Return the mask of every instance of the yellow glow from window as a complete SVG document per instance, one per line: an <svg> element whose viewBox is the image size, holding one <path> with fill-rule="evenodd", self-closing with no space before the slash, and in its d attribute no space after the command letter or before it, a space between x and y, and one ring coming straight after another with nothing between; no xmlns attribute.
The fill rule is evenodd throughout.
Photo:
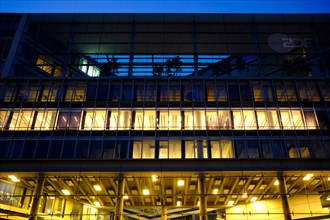
<svg viewBox="0 0 330 220"><path fill-rule="evenodd" d="M20 180L14 175L9 175L8 177L14 182L20 182Z"/></svg>
<svg viewBox="0 0 330 220"><path fill-rule="evenodd" d="M214 188L212 191L213 194L218 194L218 188Z"/></svg>
<svg viewBox="0 0 330 220"><path fill-rule="evenodd" d="M182 202L181 201L177 201L177 206L181 206L182 204Z"/></svg>
<svg viewBox="0 0 330 220"><path fill-rule="evenodd" d="M258 198L257 197L253 197L249 200L252 202L258 201L257 200Z"/></svg>
<svg viewBox="0 0 330 220"><path fill-rule="evenodd" d="M64 189L62 191L64 195L70 195L70 192L68 190Z"/></svg>
<svg viewBox="0 0 330 220"><path fill-rule="evenodd" d="M306 176L302 179L305 181L307 181L311 179L314 175L315 174L313 174L309 173L311 174L306 174Z"/></svg>
<svg viewBox="0 0 330 220"><path fill-rule="evenodd" d="M184 186L184 180L180 179L179 181L178 179L177 185L180 186Z"/></svg>
<svg viewBox="0 0 330 220"><path fill-rule="evenodd" d="M277 179L274 183L275 186L279 185L279 181Z"/></svg>
<svg viewBox="0 0 330 220"><path fill-rule="evenodd" d="M247 198L247 193L246 192L242 194L242 198Z"/></svg>
<svg viewBox="0 0 330 220"><path fill-rule="evenodd" d="M93 202L96 207L100 207L102 205L97 201L95 201Z"/></svg>
<svg viewBox="0 0 330 220"><path fill-rule="evenodd" d="M102 190L100 185L95 185L93 186L96 191L101 191Z"/></svg>
<svg viewBox="0 0 330 220"><path fill-rule="evenodd" d="M158 181L158 176L156 175L152 175L152 181L154 182Z"/></svg>
<svg viewBox="0 0 330 220"><path fill-rule="evenodd" d="M150 193L149 189L144 189L142 190L143 194L144 195L149 195Z"/></svg>
<svg viewBox="0 0 330 220"><path fill-rule="evenodd" d="M230 206L231 206L235 203L233 202L235 201L232 200L228 201L227 205Z"/></svg>
<svg viewBox="0 0 330 220"><path fill-rule="evenodd" d="M124 195L123 198L124 199L126 200L130 198L126 195Z"/></svg>

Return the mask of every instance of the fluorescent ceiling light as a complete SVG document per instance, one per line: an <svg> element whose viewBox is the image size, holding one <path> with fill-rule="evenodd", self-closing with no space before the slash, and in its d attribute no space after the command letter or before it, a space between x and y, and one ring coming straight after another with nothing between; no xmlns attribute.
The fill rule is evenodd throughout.
<svg viewBox="0 0 330 220"><path fill-rule="evenodd" d="M184 180L180 179L179 181L178 179L177 185L180 186L184 186Z"/></svg>
<svg viewBox="0 0 330 220"><path fill-rule="evenodd" d="M149 195L150 194L149 189L144 189L142 190L143 194L144 195Z"/></svg>
<svg viewBox="0 0 330 220"><path fill-rule="evenodd" d="M311 174L306 174L306 176L302 179L305 181L307 181L311 179L314 175L315 174L313 174L309 173Z"/></svg>
<svg viewBox="0 0 330 220"><path fill-rule="evenodd" d="M95 185L93 186L96 191L101 191L102 190L100 186L101 185Z"/></svg>
<svg viewBox="0 0 330 220"><path fill-rule="evenodd" d="M63 194L68 195L70 195L70 192L68 190L64 189L62 190Z"/></svg>

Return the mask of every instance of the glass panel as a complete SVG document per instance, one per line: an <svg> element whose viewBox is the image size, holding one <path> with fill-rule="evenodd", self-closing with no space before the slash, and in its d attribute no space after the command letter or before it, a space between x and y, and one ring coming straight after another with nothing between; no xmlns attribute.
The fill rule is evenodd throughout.
<svg viewBox="0 0 330 220"><path fill-rule="evenodd" d="M285 90L284 84L282 82L278 82L275 84L277 99L279 101L287 101L287 96Z"/></svg>
<svg viewBox="0 0 330 220"><path fill-rule="evenodd" d="M210 111L212 110L207 110L206 113L206 117L207 129L219 129L218 112L216 110Z"/></svg>
<svg viewBox="0 0 330 220"><path fill-rule="evenodd" d="M134 128L136 130L142 130L143 128L143 110L137 110L135 113Z"/></svg>
<svg viewBox="0 0 330 220"><path fill-rule="evenodd" d="M286 88L287 96L289 101L297 101L296 93L294 84L292 83L286 82Z"/></svg>
<svg viewBox="0 0 330 220"><path fill-rule="evenodd" d="M330 83L328 82L320 82L320 89L322 96L325 102L326 101L330 101Z"/></svg>
<svg viewBox="0 0 330 220"><path fill-rule="evenodd" d="M194 129L197 130L205 130L206 128L205 111L197 110L195 110L194 113L194 120L193 118L194 124Z"/></svg>
<svg viewBox="0 0 330 220"><path fill-rule="evenodd" d="M242 111L240 110L233 110L233 114L234 128L235 129L241 130L244 129L244 116L242 115Z"/></svg>
<svg viewBox="0 0 330 220"><path fill-rule="evenodd" d="M303 121L302 114L301 116L301 111L299 110L291 110L292 118L295 128L296 129L304 129L305 127Z"/></svg>
<svg viewBox="0 0 330 220"><path fill-rule="evenodd" d="M37 115L37 117L34 128L36 129L45 130L51 130L54 128L56 117L56 111L49 111L45 110L47 111L39 111Z"/></svg>
<svg viewBox="0 0 330 220"><path fill-rule="evenodd" d="M19 112L14 112L12 118L9 129L14 130L25 130L30 129L32 124L33 118L33 111L23 111Z"/></svg>
<svg viewBox="0 0 330 220"><path fill-rule="evenodd" d="M304 110L304 114L305 122L307 127L305 128L310 129L317 129L318 127L314 111L312 110Z"/></svg>
<svg viewBox="0 0 330 220"><path fill-rule="evenodd" d="M221 83L221 81L217 81L216 86L216 100L219 101L227 101L228 94L227 96L227 94L226 83L222 81Z"/></svg>
<svg viewBox="0 0 330 220"><path fill-rule="evenodd" d="M184 129L187 130L193 130L193 112L191 111L185 110L184 113Z"/></svg>
<svg viewBox="0 0 330 220"><path fill-rule="evenodd" d="M73 98L72 102L73 101L80 102L85 101L85 90L86 86L82 84L77 84L75 88L75 92Z"/></svg>
<svg viewBox="0 0 330 220"><path fill-rule="evenodd" d="M103 143L103 159L113 159L117 158L115 156L115 141L105 140Z"/></svg>
<svg viewBox="0 0 330 220"><path fill-rule="evenodd" d="M156 86L156 82L152 81L148 81L146 82L145 93L145 97L144 95L145 101L156 101L157 91Z"/></svg>
<svg viewBox="0 0 330 220"><path fill-rule="evenodd" d="M230 111L227 111L222 110L218 111L218 117L219 123L219 127L225 129L230 129L232 128L232 124L231 120Z"/></svg>
<svg viewBox="0 0 330 220"><path fill-rule="evenodd" d="M178 110L169 110L169 129L174 130L180 130L181 128L181 112Z"/></svg>
<svg viewBox="0 0 330 220"><path fill-rule="evenodd" d="M168 141L159 141L159 158L162 159L168 159L169 157L169 150L168 143L169 145Z"/></svg>
<svg viewBox="0 0 330 220"><path fill-rule="evenodd" d="M181 141L177 140L170 140L169 143L169 158L171 159L178 158L182 158L181 151Z"/></svg>
<svg viewBox="0 0 330 220"><path fill-rule="evenodd" d="M261 148L263 152L263 157L266 158L272 158L274 157L273 154L271 146L269 142L270 141L263 141L259 142L261 143Z"/></svg>
<svg viewBox="0 0 330 220"><path fill-rule="evenodd" d="M159 123L158 128L161 130L167 130L169 129L168 118L169 118L168 115L168 110L161 110L159 113Z"/></svg>
<svg viewBox="0 0 330 220"><path fill-rule="evenodd" d="M220 141L216 140L217 141L210 141L211 147L211 158L221 158L220 155L221 157L221 152Z"/></svg>
<svg viewBox="0 0 330 220"><path fill-rule="evenodd" d="M205 82L206 90L206 95L207 101L214 101L216 100L215 93L215 89L214 82L212 81L208 82L208 81Z"/></svg>
<svg viewBox="0 0 330 220"><path fill-rule="evenodd" d="M146 130L155 130L156 116L156 112L154 110L150 111L151 110L145 110L144 113L144 120L143 129Z"/></svg>
<svg viewBox="0 0 330 220"><path fill-rule="evenodd" d="M290 112L289 110L280 110L281 119L282 121L283 129L293 129L294 127L291 119Z"/></svg>
<svg viewBox="0 0 330 220"><path fill-rule="evenodd" d="M94 140L90 141L90 154L89 158L92 159L102 159L102 141L97 140Z"/></svg>
<svg viewBox="0 0 330 220"><path fill-rule="evenodd" d="M122 109L119 110L119 114L118 129L121 130L129 130L131 127L131 111L126 110Z"/></svg>
<svg viewBox="0 0 330 220"><path fill-rule="evenodd" d="M168 83L166 82L160 82L158 85L158 90L160 94L159 101L168 101L169 99Z"/></svg>
<svg viewBox="0 0 330 220"><path fill-rule="evenodd" d="M259 149L259 145L258 141L247 141L247 148L248 154L248 158L259 158L260 156Z"/></svg>
<svg viewBox="0 0 330 220"><path fill-rule="evenodd" d="M56 98L57 88L56 89L56 84L55 84L51 86L44 86L42 92L42 96L41 101L44 102L54 102Z"/></svg>
<svg viewBox="0 0 330 220"><path fill-rule="evenodd" d="M205 97L204 92L205 94L203 83L201 82L194 82L193 85L192 94L193 92L193 101L204 101L205 99Z"/></svg>
<svg viewBox="0 0 330 220"><path fill-rule="evenodd" d="M134 141L133 146L133 159L141 159L142 157L142 141Z"/></svg>
<svg viewBox="0 0 330 220"><path fill-rule="evenodd" d="M327 158L327 155L325 149L324 151L324 146L322 144L319 140L312 140L311 143L313 147L315 153L315 157L318 158Z"/></svg>
<svg viewBox="0 0 330 220"><path fill-rule="evenodd" d="M109 129L112 130L117 130L118 118L118 111L115 110L111 110L110 113L111 114L110 117Z"/></svg>
<svg viewBox="0 0 330 220"><path fill-rule="evenodd" d="M139 101L144 101L144 83L142 82L136 82L135 87L135 97L136 99L134 100Z"/></svg>
<svg viewBox="0 0 330 220"><path fill-rule="evenodd" d="M72 98L74 94L74 87L71 85L70 85L66 87L64 100L67 102L73 101L72 100Z"/></svg>
<svg viewBox="0 0 330 220"><path fill-rule="evenodd" d="M57 126L58 129L79 129L80 123L80 118L81 113L79 112L59 112L59 114Z"/></svg>
<svg viewBox="0 0 330 220"><path fill-rule="evenodd" d="M185 141L185 158L197 158L197 146L194 145L194 141Z"/></svg>
<svg viewBox="0 0 330 220"><path fill-rule="evenodd" d="M266 111L262 110L258 110L256 111L257 115L258 123L258 128L261 129L278 129L280 128L278 119L277 114L278 113L274 110L268 110Z"/></svg>
<svg viewBox="0 0 330 220"><path fill-rule="evenodd" d="M1 130L5 128L6 127L9 116L9 113L11 112L5 111L0 111L0 128Z"/></svg>
<svg viewBox="0 0 330 220"><path fill-rule="evenodd" d="M239 158L248 158L247 152L246 151L245 146L243 141L235 141L235 147L236 157Z"/></svg>
<svg viewBox="0 0 330 220"><path fill-rule="evenodd" d="M148 159L155 158L155 141L151 140L144 140L143 143L142 158L144 159Z"/></svg>
<svg viewBox="0 0 330 220"><path fill-rule="evenodd" d="M170 80L169 92L169 96L168 94L169 100L170 101L180 101L180 86L179 82L171 81Z"/></svg>
<svg viewBox="0 0 330 220"><path fill-rule="evenodd" d="M262 97L262 86L261 82L253 82L252 85L253 85L253 89L254 101L264 101Z"/></svg>
<svg viewBox="0 0 330 220"><path fill-rule="evenodd" d="M246 131L247 130L252 129L256 129L256 125L255 114L253 110L243 110L244 123Z"/></svg>
<svg viewBox="0 0 330 220"><path fill-rule="evenodd" d="M90 111L86 111L85 121L84 128L85 129L99 130L103 130L105 128L106 116L106 111L104 110L94 110L96 111L91 110Z"/></svg>

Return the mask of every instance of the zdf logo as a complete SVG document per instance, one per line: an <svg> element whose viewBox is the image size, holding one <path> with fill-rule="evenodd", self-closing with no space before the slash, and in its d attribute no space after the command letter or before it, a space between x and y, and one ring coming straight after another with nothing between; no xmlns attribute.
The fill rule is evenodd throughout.
<svg viewBox="0 0 330 220"><path fill-rule="evenodd" d="M269 46L275 51L281 53L286 53L291 51L295 48L299 48L303 47L307 48L307 45L312 43L312 39L310 38L292 38L285 34L281 33L276 33L269 36L268 41Z"/></svg>

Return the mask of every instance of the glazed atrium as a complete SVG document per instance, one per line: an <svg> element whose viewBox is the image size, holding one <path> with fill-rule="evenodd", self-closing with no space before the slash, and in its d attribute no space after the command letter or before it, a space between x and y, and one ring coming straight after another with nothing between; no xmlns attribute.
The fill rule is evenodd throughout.
<svg viewBox="0 0 330 220"><path fill-rule="evenodd" d="M0 219L149 220L187 220L326 219L330 217L330 14L293 14L287 15L261 14L13 14L0 14Z"/></svg>

